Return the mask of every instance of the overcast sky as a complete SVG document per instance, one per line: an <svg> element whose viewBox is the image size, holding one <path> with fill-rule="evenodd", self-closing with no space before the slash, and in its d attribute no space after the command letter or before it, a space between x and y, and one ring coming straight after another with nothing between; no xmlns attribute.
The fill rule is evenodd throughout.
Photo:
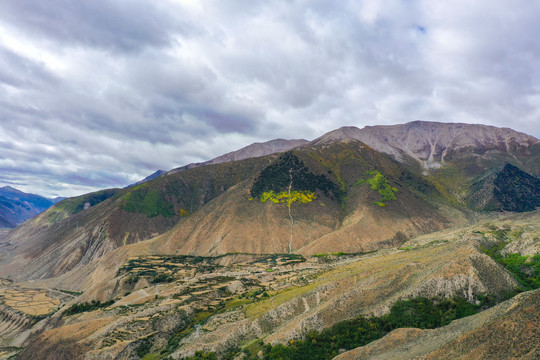
<svg viewBox="0 0 540 360"><path fill-rule="evenodd" d="M70 196L110 187L121 187L139 180L157 169L169 169L193 162L206 160L255 142L281 137L313 139L337 127L403 123L415 120L479 123L508 127L540 137L540 1L500 0L290 1L134 0L130 1L92 0L0 0L0 184L48 196Z"/></svg>

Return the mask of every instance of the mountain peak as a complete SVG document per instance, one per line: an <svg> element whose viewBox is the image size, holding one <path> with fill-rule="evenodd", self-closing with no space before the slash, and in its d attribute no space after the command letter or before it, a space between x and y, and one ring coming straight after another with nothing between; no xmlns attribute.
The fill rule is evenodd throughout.
<svg viewBox="0 0 540 360"><path fill-rule="evenodd" d="M329 143L348 140L356 140L360 141L376 150L390 155L399 161L404 161L408 158L412 158L418 162L426 169L441 167L452 154L468 148L480 153L485 153L489 151L501 151L506 152L523 150L534 144L540 144L539 140L529 135L506 128L501 128L485 125L458 123L447 123L424 121L417 120L403 124L367 126L361 129L351 126L343 127L328 133L312 141L312 145Z"/></svg>
<svg viewBox="0 0 540 360"><path fill-rule="evenodd" d="M9 186L3 186L5 187L0 187L0 189L6 191L6 192L15 193L23 194L24 192L21 191L13 187Z"/></svg>
<svg viewBox="0 0 540 360"><path fill-rule="evenodd" d="M279 138L264 142L256 142L235 151L230 152L205 162L189 164L179 168L172 170L172 172L208 165L233 161L237 161L255 157L259 157L282 152L307 144L309 140L301 139L292 139L290 140Z"/></svg>

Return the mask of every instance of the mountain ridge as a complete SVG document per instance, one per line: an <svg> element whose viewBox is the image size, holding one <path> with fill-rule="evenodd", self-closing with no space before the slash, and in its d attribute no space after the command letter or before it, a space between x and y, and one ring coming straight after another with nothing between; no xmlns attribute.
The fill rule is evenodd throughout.
<svg viewBox="0 0 540 360"><path fill-rule="evenodd" d="M256 142L239 149L219 156L207 161L185 165L171 170L170 172L174 172L212 164L216 164L233 161L237 161L255 157L260 157L282 152L307 144L309 140L301 139L292 139L288 140L286 139L278 138L263 142Z"/></svg>
<svg viewBox="0 0 540 360"><path fill-rule="evenodd" d="M522 151L530 146L540 144L540 140L532 136L507 128L500 128L486 125L457 123L447 123L420 121L415 121L403 124L367 126L361 129L353 126L344 127L331 131L312 141L313 145L352 139L358 140L375 149L392 156L399 161L406 161L406 156L421 164L424 169L437 169L445 164L445 157L453 155L467 148L476 147L480 153L484 153L495 150L511 152L516 151Z"/></svg>
<svg viewBox="0 0 540 360"><path fill-rule="evenodd" d="M49 199L36 194L26 193L10 186L0 187L0 227L14 227L47 209L54 204L56 199Z"/></svg>

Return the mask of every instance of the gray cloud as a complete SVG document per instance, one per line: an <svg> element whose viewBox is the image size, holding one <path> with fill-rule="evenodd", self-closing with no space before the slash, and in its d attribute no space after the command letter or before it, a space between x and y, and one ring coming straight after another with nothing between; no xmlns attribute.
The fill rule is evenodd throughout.
<svg viewBox="0 0 540 360"><path fill-rule="evenodd" d="M42 2L0 0L0 182L46 195L73 195L102 188L123 186L140 179L159 168L168 169L191 162L205 160L252 143L278 137L311 139L340 126L401 123L418 119L424 120L480 123L510 127L540 137L540 70L537 65L540 55L537 20L540 15L540 4L523 1L471 1L435 2L429 0L381 2L372 0L356 1L202 1L94 1L77 3L57 0Z"/></svg>

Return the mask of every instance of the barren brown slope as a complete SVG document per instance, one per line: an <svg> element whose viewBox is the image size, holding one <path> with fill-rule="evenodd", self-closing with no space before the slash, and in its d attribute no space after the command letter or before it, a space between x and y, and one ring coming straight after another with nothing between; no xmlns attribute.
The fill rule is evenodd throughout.
<svg viewBox="0 0 540 360"><path fill-rule="evenodd" d="M469 360L514 359L531 360L540 358L540 290L536 290L517 295L517 296L481 313L462 319L457 320L446 326L432 330L408 329L397 329L374 343L358 348L337 356L334 360L381 360L386 359L407 360L411 359L440 360L452 359Z"/></svg>

